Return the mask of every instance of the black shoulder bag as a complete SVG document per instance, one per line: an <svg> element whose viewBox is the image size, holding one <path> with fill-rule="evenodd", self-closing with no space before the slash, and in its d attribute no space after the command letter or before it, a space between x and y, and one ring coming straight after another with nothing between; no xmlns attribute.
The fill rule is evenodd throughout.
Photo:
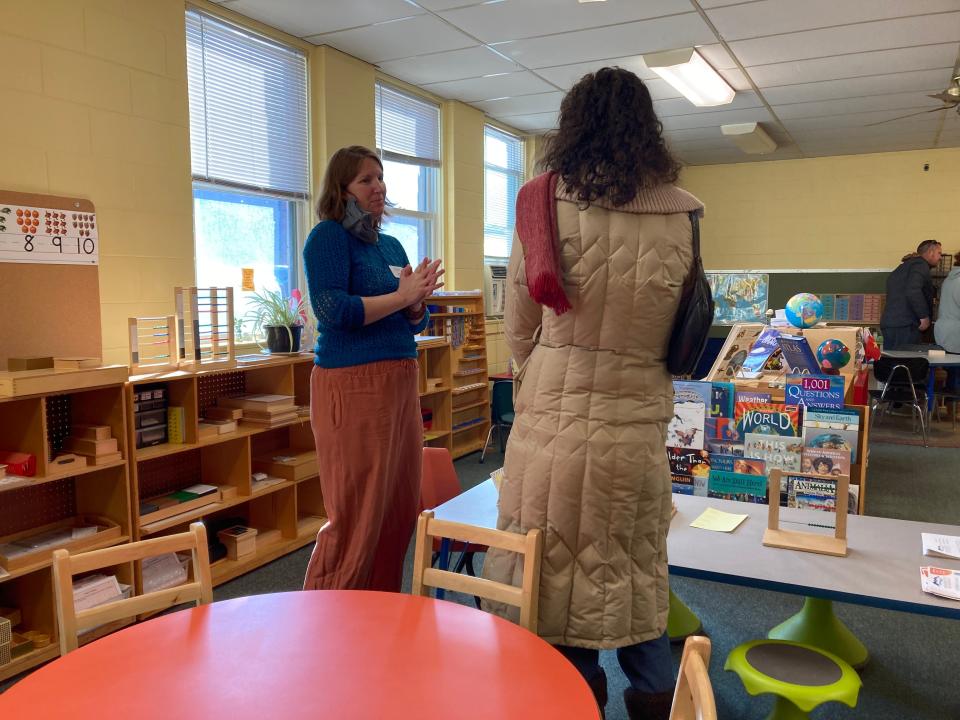
<svg viewBox="0 0 960 720"><path fill-rule="evenodd" d="M672 375L692 375L704 351L714 315L714 304L711 291L704 271L700 251L699 228L699 217L696 210L689 214L692 227L693 262L684 284L670 339L667 358L667 368Z"/></svg>

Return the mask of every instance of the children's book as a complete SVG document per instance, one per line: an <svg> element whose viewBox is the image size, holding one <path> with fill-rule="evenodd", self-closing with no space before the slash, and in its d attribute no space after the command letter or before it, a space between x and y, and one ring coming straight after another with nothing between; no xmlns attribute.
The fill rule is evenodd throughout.
<svg viewBox="0 0 960 720"><path fill-rule="evenodd" d="M766 468L764 460L733 455L723 454L711 454L711 470L716 470L728 472L732 472L749 475L767 475Z"/></svg>
<svg viewBox="0 0 960 720"><path fill-rule="evenodd" d="M710 466L710 456L706 450L696 450L684 448L667 447L667 450L671 473L675 475L690 476L709 474Z"/></svg>
<svg viewBox="0 0 960 720"><path fill-rule="evenodd" d="M766 327L755 341L742 365L742 370L751 373L758 373L762 371L768 360L778 348L778 343L779 331L774 328Z"/></svg>
<svg viewBox="0 0 960 720"><path fill-rule="evenodd" d="M735 403L767 403L771 402L771 394L769 393L746 391L737 391L735 394Z"/></svg>
<svg viewBox="0 0 960 720"><path fill-rule="evenodd" d="M674 394L674 404L685 402L699 402L703 404L708 408L712 406L712 385L710 382L696 381L689 381L673 380Z"/></svg>
<svg viewBox="0 0 960 720"><path fill-rule="evenodd" d="M708 490L709 497L765 504L767 500L767 477L762 475L749 475L731 472L711 470L709 477Z"/></svg>
<svg viewBox="0 0 960 720"><path fill-rule="evenodd" d="M758 459L764 461L766 470L778 469L797 472L801 471L802 463L802 443L800 438L758 433L749 433L745 435L744 452L744 457Z"/></svg>
<svg viewBox="0 0 960 720"><path fill-rule="evenodd" d="M708 417L705 423L705 446L710 454L717 453L742 456L742 440L737 431L735 422L733 418L718 417L714 418Z"/></svg>
<svg viewBox="0 0 960 720"><path fill-rule="evenodd" d="M762 433L786 436L799 436L799 411L797 407L776 403L754 403L736 402L734 416L739 437L745 438L747 433Z"/></svg>
<svg viewBox="0 0 960 720"><path fill-rule="evenodd" d="M802 509L812 509L832 512L836 512L836 481L829 478L817 478L801 476L786 476L788 497L788 507Z"/></svg>
<svg viewBox="0 0 960 720"><path fill-rule="evenodd" d="M843 408L830 410L808 409L804 412L803 431L803 445L807 448L847 450L851 455L851 463L857 463L857 447L859 432L859 416L855 410Z"/></svg>
<svg viewBox="0 0 960 720"><path fill-rule="evenodd" d="M955 600L960 600L960 571L932 566L922 566L920 570L921 574L921 589L925 592Z"/></svg>
<svg viewBox="0 0 960 720"><path fill-rule="evenodd" d="M844 409L844 377L840 375L833 376L821 375L804 375L792 374L787 376L785 388L785 404L802 406L815 409Z"/></svg>
<svg viewBox="0 0 960 720"><path fill-rule="evenodd" d="M677 494L690 495L694 495L694 486L692 477L677 475L672 475L672 492Z"/></svg>
<svg viewBox="0 0 960 720"><path fill-rule="evenodd" d="M790 373L799 374L821 374L821 369L806 337L798 335L781 334L778 339L780 349L785 363Z"/></svg>
<svg viewBox="0 0 960 720"><path fill-rule="evenodd" d="M713 382L712 387L709 417L714 418L732 418L734 412L735 384L727 382Z"/></svg>
<svg viewBox="0 0 960 720"><path fill-rule="evenodd" d="M708 377L714 380L732 380L737 374L747 357L749 350L766 326L760 323L744 323L734 325L731 329L717 359L712 368Z"/></svg>
<svg viewBox="0 0 960 720"><path fill-rule="evenodd" d="M850 475L850 453L846 450L827 448L816 448L804 447L802 452L801 471L820 475L833 476Z"/></svg>
<svg viewBox="0 0 960 720"><path fill-rule="evenodd" d="M706 417L706 405L701 402L682 402L674 404L674 416L668 425L666 445L670 447L681 448L688 448L700 450L704 449L704 429Z"/></svg>

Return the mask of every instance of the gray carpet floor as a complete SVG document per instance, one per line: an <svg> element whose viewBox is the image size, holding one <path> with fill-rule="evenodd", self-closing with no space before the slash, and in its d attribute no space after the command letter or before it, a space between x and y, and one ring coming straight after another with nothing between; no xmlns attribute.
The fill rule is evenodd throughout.
<svg viewBox="0 0 960 720"><path fill-rule="evenodd" d="M867 645L872 657L862 674L863 685L858 706L853 709L831 702L810 714L815 720L857 718L876 720L955 720L960 718L960 622L839 603L834 604L837 616ZM710 671L721 720L759 720L767 716L773 702L767 697L751 697L745 692L739 678L723 670L723 661L732 648L745 640L763 638L769 629L801 608L802 597L685 578L673 578L671 584L678 596L699 616L714 645ZM955 449L916 447L875 443L871 445L866 504L867 514L960 525L960 453ZM299 589L311 548L307 547L215 589L215 600ZM627 720L621 697L626 684L613 652L603 652L601 658L610 682L610 701L607 708L607 720ZM502 465L502 456L494 450L481 466L476 453L455 463L464 490L484 480L490 471ZM412 543L405 566L404 591L409 592L412 561ZM455 595L451 599L471 605L473 599ZM675 670L681 648L674 647Z"/></svg>

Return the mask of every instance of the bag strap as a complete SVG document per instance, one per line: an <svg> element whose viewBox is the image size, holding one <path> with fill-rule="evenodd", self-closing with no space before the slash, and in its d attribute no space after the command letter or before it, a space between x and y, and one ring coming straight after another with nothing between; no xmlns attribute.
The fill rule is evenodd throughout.
<svg viewBox="0 0 960 720"><path fill-rule="evenodd" d="M694 262L700 257L700 244L699 221L699 216L698 211L690 211L689 216L692 228L692 241Z"/></svg>

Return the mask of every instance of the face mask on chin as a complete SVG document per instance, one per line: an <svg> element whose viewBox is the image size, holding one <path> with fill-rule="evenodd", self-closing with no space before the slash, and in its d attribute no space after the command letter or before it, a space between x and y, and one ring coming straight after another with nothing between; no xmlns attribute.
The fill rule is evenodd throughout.
<svg viewBox="0 0 960 720"><path fill-rule="evenodd" d="M350 234L367 243L375 245L378 241L378 234L371 214L362 210L354 197L347 197L342 225Z"/></svg>

